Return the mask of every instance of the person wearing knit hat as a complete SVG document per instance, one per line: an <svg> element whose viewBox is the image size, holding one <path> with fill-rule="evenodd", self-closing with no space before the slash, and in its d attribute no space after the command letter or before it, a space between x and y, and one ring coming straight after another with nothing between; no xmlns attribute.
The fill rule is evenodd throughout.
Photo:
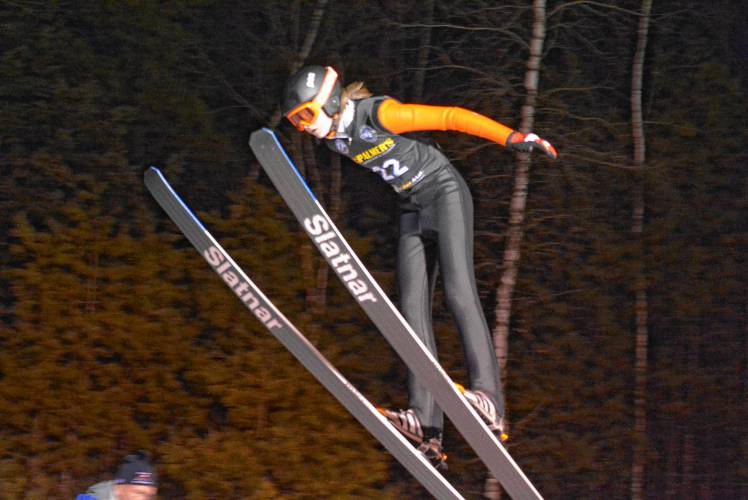
<svg viewBox="0 0 748 500"><path fill-rule="evenodd" d="M101 482L89 488L87 492L77 496L75 500L154 500L157 494L158 484L157 475L149 456L146 452L141 451L136 454L128 455L120 465L113 480Z"/></svg>

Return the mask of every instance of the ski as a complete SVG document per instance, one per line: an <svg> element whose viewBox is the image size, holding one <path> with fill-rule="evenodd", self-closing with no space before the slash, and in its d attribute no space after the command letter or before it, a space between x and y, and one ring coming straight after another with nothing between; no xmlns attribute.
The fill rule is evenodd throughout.
<svg viewBox="0 0 748 500"><path fill-rule="evenodd" d="M246 307L345 408L437 499L454 500L464 499L454 488L379 412L306 338L270 301L223 248L219 244L182 200L157 168L151 166L144 174L145 184L152 195L185 236Z"/></svg>
<svg viewBox="0 0 748 500"><path fill-rule="evenodd" d="M431 392L439 405L468 443L511 497L518 500L543 498L496 437L458 391L455 384L423 344L353 251L285 152L272 130L263 128L252 133L249 142L252 150L271 181L321 253L349 291L401 358Z"/></svg>

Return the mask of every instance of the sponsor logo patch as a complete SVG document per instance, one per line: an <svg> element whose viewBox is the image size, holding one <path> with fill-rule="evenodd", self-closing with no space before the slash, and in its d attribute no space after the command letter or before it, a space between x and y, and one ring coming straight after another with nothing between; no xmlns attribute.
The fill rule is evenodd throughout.
<svg viewBox="0 0 748 500"><path fill-rule="evenodd" d="M349 150L349 147L345 139L336 139L334 143L334 145L337 151L343 154L348 154Z"/></svg>
<svg viewBox="0 0 748 500"><path fill-rule="evenodd" d="M309 218L304 218L303 226L345 285L359 302L378 302L377 296L368 288L367 279L362 278L359 273L365 274L354 256L349 253L345 242L331 225L326 217L321 214L316 214Z"/></svg>
<svg viewBox="0 0 748 500"><path fill-rule="evenodd" d="M386 139L382 142L371 148L352 157L353 161L360 165L367 161L377 157L389 151L393 148L395 144L394 140L391 137Z"/></svg>
<svg viewBox="0 0 748 500"><path fill-rule="evenodd" d="M376 131L372 128L367 126L363 126L360 131L359 135L361 139L367 142L373 143L376 141L377 137Z"/></svg>
<svg viewBox="0 0 748 500"><path fill-rule="evenodd" d="M131 484L146 485L153 485L154 483L152 473L148 472L137 472L133 478L130 482Z"/></svg>
<svg viewBox="0 0 748 500"><path fill-rule="evenodd" d="M315 84L316 74L310 71L307 75L306 82L306 86L309 88L314 88Z"/></svg>
<svg viewBox="0 0 748 500"><path fill-rule="evenodd" d="M277 328L281 328L282 324L276 319L273 312L265 306L261 299L253 290L249 282L245 279L243 274L234 265L232 260L221 249L212 245L203 251L203 256L206 260L232 290L235 294L244 304L268 329Z"/></svg>

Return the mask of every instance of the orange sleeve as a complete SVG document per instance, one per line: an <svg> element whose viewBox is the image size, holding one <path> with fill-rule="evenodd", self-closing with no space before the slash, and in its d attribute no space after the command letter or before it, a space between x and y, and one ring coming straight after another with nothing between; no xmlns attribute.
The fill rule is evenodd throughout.
<svg viewBox="0 0 748 500"><path fill-rule="evenodd" d="M490 140L504 146L509 136L514 130L489 118L469 110L457 107L447 107L413 104L404 104L390 98L382 101L377 112L377 118L382 126L395 134L428 130L450 130L462 132Z"/></svg>

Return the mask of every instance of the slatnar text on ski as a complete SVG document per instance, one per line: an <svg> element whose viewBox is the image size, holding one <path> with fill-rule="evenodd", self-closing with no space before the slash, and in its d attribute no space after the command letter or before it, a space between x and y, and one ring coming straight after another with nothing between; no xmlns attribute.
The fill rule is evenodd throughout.
<svg viewBox="0 0 748 500"><path fill-rule="evenodd" d="M352 258L350 254L341 250L345 246L340 238L330 226L324 215L317 214L309 218L304 218L303 226L323 253L329 260L334 269L354 295L359 302L369 301L377 303L377 298L372 294L364 281L358 278L358 274L352 265L347 262Z"/></svg>
<svg viewBox="0 0 748 500"><path fill-rule="evenodd" d="M203 252L205 258L226 283L239 298L268 329L281 327L281 325L266 308L259 305L259 301L256 296L252 293L250 285L241 278L239 274L234 268L230 261L226 259L220 249L214 246L211 246Z"/></svg>

